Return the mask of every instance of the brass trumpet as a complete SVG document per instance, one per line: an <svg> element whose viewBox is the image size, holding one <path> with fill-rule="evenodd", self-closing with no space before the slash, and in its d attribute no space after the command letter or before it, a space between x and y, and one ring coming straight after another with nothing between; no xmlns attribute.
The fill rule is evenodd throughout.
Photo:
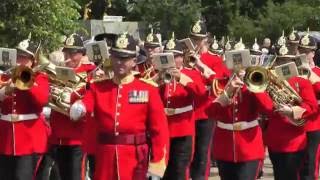
<svg viewBox="0 0 320 180"><path fill-rule="evenodd" d="M189 66L193 68L194 67L195 67L197 60L198 59L194 56L196 56L196 52L195 52L188 50L184 52L184 64Z"/></svg>
<svg viewBox="0 0 320 180"><path fill-rule="evenodd" d="M20 90L26 90L30 89L33 85L35 80L35 72L31 68L24 66L21 65L16 68L15 69L12 77L12 81L15 85L16 88Z"/></svg>
<svg viewBox="0 0 320 180"><path fill-rule="evenodd" d="M4 72L4 73L0 75L0 84L3 85L8 85L9 81L12 80L12 83L13 81L15 87L20 90L27 90L31 88L33 86L34 82L35 73L34 70L26 66L21 65L9 69Z"/></svg>
<svg viewBox="0 0 320 180"><path fill-rule="evenodd" d="M163 82L167 84L171 82L173 78L170 72L168 71L164 71L162 74L162 76Z"/></svg>

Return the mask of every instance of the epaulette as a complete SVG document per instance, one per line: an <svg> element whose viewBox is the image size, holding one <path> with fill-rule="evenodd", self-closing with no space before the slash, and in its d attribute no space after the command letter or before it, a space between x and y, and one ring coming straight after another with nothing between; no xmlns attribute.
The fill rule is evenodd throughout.
<svg viewBox="0 0 320 180"><path fill-rule="evenodd" d="M145 83L151 85L155 87L156 87L160 86L155 82L154 81L143 78L140 78L138 79Z"/></svg>
<svg viewBox="0 0 320 180"><path fill-rule="evenodd" d="M105 77L103 78L94 79L90 80L90 83L96 83L108 80L109 80L111 79Z"/></svg>

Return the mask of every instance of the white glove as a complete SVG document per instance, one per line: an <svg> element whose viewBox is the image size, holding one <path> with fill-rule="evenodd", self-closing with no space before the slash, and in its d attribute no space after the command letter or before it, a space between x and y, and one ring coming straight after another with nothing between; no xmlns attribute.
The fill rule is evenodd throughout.
<svg viewBox="0 0 320 180"><path fill-rule="evenodd" d="M47 106L43 107L43 108L42 112L45 117L46 120L49 120L51 113L51 108Z"/></svg>
<svg viewBox="0 0 320 180"><path fill-rule="evenodd" d="M80 118L84 116L86 112L86 108L85 107L81 102L82 101L79 101L75 103L71 106L70 111L70 119L74 121L78 121Z"/></svg>
<svg viewBox="0 0 320 180"><path fill-rule="evenodd" d="M290 118L294 117L293 116L293 110L290 106L286 105L280 104L279 108L278 106L277 109L275 111L284 116L286 116Z"/></svg>

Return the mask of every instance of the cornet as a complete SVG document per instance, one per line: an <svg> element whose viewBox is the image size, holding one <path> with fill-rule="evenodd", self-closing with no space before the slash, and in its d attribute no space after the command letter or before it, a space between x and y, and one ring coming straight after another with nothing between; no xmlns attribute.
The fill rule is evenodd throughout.
<svg viewBox="0 0 320 180"><path fill-rule="evenodd" d="M199 49L196 51L192 51L188 49L184 51L184 64L189 66L193 68L196 65L198 58L199 60L198 53L200 49Z"/></svg>
<svg viewBox="0 0 320 180"><path fill-rule="evenodd" d="M11 79L17 89L22 90L27 90L31 88L33 86L34 82L35 73L34 70L26 66L21 65L9 69L4 72L4 73L0 75L0 84L8 84L8 83Z"/></svg>
<svg viewBox="0 0 320 180"><path fill-rule="evenodd" d="M171 74L168 70L164 71L162 74L162 78L165 84L166 83L167 84L171 82L173 78Z"/></svg>

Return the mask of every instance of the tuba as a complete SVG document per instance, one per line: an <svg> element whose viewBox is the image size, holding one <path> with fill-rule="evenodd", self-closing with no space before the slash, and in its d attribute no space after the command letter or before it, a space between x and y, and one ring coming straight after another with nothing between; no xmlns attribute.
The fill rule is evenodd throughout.
<svg viewBox="0 0 320 180"><path fill-rule="evenodd" d="M274 71L258 66L254 66L246 68L246 73L244 78L244 82L247 86L248 90L255 93L263 92L267 92L273 101L275 106L278 107L282 104L290 105L292 106L301 103L302 99L299 95L290 85L286 80L282 80L278 77ZM301 119L297 120L293 120L289 118L292 123L297 126L301 126L305 124L305 120Z"/></svg>

